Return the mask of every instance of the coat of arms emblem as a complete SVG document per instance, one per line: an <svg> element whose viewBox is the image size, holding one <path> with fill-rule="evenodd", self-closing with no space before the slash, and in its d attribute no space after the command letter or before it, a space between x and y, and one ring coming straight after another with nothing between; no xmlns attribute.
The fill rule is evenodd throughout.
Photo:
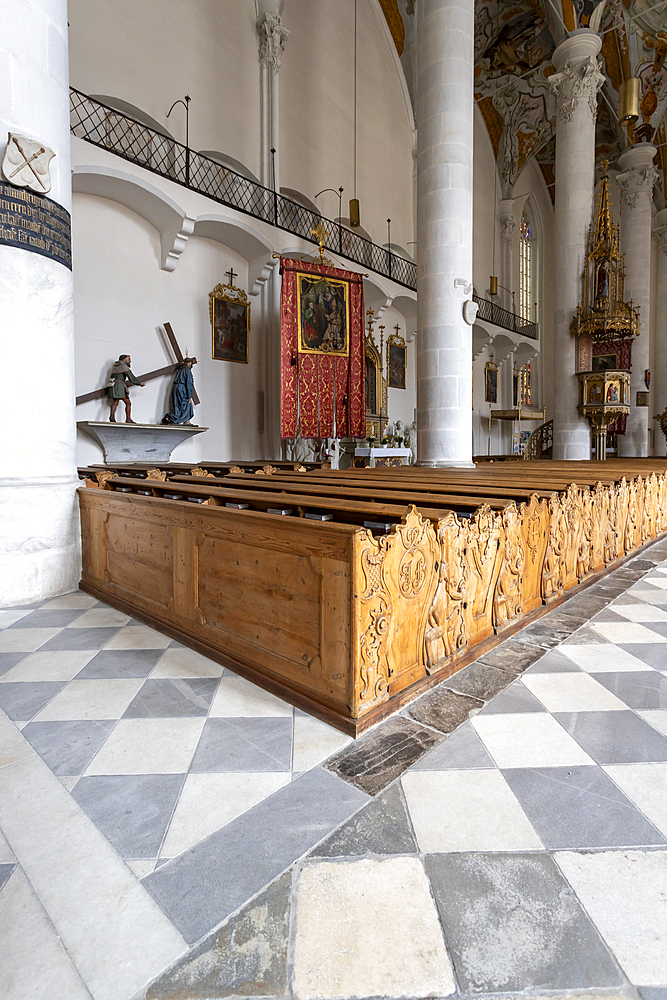
<svg viewBox="0 0 667 1000"><path fill-rule="evenodd" d="M50 161L55 155L53 150L38 142L21 135L9 132L6 149L0 168L4 179L11 184L21 187L28 188L40 194L45 194L51 189L50 168Z"/></svg>

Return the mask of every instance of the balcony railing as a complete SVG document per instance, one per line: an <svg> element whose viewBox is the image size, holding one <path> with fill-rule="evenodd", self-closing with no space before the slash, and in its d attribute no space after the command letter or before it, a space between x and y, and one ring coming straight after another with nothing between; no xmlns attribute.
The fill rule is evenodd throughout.
<svg viewBox="0 0 667 1000"><path fill-rule="evenodd" d="M533 340L538 340L538 323L529 322L489 300L473 294L473 298L478 306L478 318L482 320Z"/></svg>
<svg viewBox="0 0 667 1000"><path fill-rule="evenodd" d="M324 248L411 289L416 289L417 270L414 263L352 232L346 227L324 217L186 146L70 87L70 128L73 135L229 207L291 233L311 243L317 243L311 232L320 221L329 234L324 241Z"/></svg>

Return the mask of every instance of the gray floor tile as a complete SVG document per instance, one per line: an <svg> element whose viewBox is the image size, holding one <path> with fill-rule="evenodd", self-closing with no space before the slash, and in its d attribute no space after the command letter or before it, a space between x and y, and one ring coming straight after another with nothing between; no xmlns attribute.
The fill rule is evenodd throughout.
<svg viewBox="0 0 667 1000"><path fill-rule="evenodd" d="M412 854L418 851L411 824L399 785L395 783L370 802L312 852L312 857L324 857L329 858L363 856L369 854L383 855Z"/></svg>
<svg viewBox="0 0 667 1000"><path fill-rule="evenodd" d="M0 676L11 669L25 657L30 654L26 652L0 652Z"/></svg>
<svg viewBox="0 0 667 1000"><path fill-rule="evenodd" d="M513 639L509 639L494 649L480 657L479 662L502 669L518 675L544 656L544 650L541 646L533 645Z"/></svg>
<svg viewBox="0 0 667 1000"><path fill-rule="evenodd" d="M667 709L667 676L652 670L650 671L630 671L619 673L596 673L592 675L601 684L613 693L629 707L636 710Z"/></svg>
<svg viewBox="0 0 667 1000"><path fill-rule="evenodd" d="M123 858L153 858L157 856L185 778L183 774L160 774L156 775L114 775L81 777L72 791L72 796Z"/></svg>
<svg viewBox="0 0 667 1000"><path fill-rule="evenodd" d="M438 746L426 754L412 766L412 770L435 770L495 768L495 764L470 723L466 721L457 730Z"/></svg>
<svg viewBox="0 0 667 1000"><path fill-rule="evenodd" d="M480 700L462 695L450 690L443 686L439 686L419 699L411 705L407 711L407 715L419 723L429 726L443 733L451 733L472 714L482 708L484 703Z"/></svg>
<svg viewBox="0 0 667 1000"><path fill-rule="evenodd" d="M28 721L49 702L64 686L66 682L45 682L8 682L0 684L0 706L13 721Z"/></svg>
<svg viewBox="0 0 667 1000"><path fill-rule="evenodd" d="M183 854L146 877L142 882L189 942L194 942L220 923L247 900L284 871L361 807L369 799L365 794L328 771L318 767L304 774Z"/></svg>
<svg viewBox="0 0 667 1000"><path fill-rule="evenodd" d="M287 989L287 965L292 871L279 878L220 929L208 936L155 982L147 991L146 1000L182 1000L186 997L268 996L283 995Z"/></svg>
<svg viewBox="0 0 667 1000"><path fill-rule="evenodd" d="M480 661L476 661L451 676L445 683L448 688L484 702L494 697L507 687L515 677L507 671L493 666L488 666Z"/></svg>
<svg viewBox="0 0 667 1000"><path fill-rule="evenodd" d="M639 989L639 994L642 1000L667 1000L667 985L663 986L657 987L644 987Z"/></svg>
<svg viewBox="0 0 667 1000"><path fill-rule="evenodd" d="M528 669L527 673L546 673L581 672L579 666L561 651L555 649L550 651Z"/></svg>
<svg viewBox="0 0 667 1000"><path fill-rule="evenodd" d="M444 739L444 735L425 728L407 718L395 717L386 721L331 757L324 766L371 795L377 794L390 784L429 750Z"/></svg>
<svg viewBox="0 0 667 1000"><path fill-rule="evenodd" d="M599 767L584 766L508 769L503 771L504 776L543 843L550 850L564 849L581 850L604 848L663 845L667 842Z"/></svg>
<svg viewBox="0 0 667 1000"><path fill-rule="evenodd" d="M175 640L172 640L169 644L168 648L178 648L185 649L189 648L189 647ZM143 623L139 623L137 624L141 624Z"/></svg>
<svg viewBox="0 0 667 1000"><path fill-rule="evenodd" d="M667 622L642 622L645 626L658 634L666 638L665 649L667 653Z"/></svg>
<svg viewBox="0 0 667 1000"><path fill-rule="evenodd" d="M40 647L40 651L59 650L89 650L100 649L104 646L115 636L119 629L115 627L91 627L89 628L66 628Z"/></svg>
<svg viewBox="0 0 667 1000"><path fill-rule="evenodd" d="M65 627L78 618L88 609L82 608L83 609L69 610L46 609L34 611L9 627L11 629L31 627L56 627L60 626Z"/></svg>
<svg viewBox="0 0 667 1000"><path fill-rule="evenodd" d="M81 775L102 745L116 721L55 721L53 722L30 722L22 731L23 735L57 776L70 776Z"/></svg>
<svg viewBox="0 0 667 1000"><path fill-rule="evenodd" d="M616 623L628 621L623 616L615 612L611 608L607 608L594 616L592 620L596 623L605 623L614 622ZM637 603L633 601L632 604Z"/></svg>
<svg viewBox="0 0 667 1000"><path fill-rule="evenodd" d="M623 977L575 895L550 857L542 855L426 855L425 864L440 913L462 993L494 993L509 991L571 989L623 985Z"/></svg>
<svg viewBox="0 0 667 1000"><path fill-rule="evenodd" d="M541 619L522 630L517 638L524 642L540 646L545 649L551 649L569 637L578 626L574 622L570 625L562 620L558 622L550 622L546 619Z"/></svg>
<svg viewBox="0 0 667 1000"><path fill-rule="evenodd" d="M138 649L134 650L103 650L96 654L78 674L76 679L100 679L133 678L147 677L165 651L161 649Z"/></svg>
<svg viewBox="0 0 667 1000"><path fill-rule="evenodd" d="M155 679L146 681L128 707L123 717L130 718L202 717L207 715L219 682L218 678L192 678L188 679Z"/></svg>
<svg viewBox="0 0 667 1000"><path fill-rule="evenodd" d="M4 885L7 881L16 867L16 863L4 863L0 865L0 891Z"/></svg>
<svg viewBox="0 0 667 1000"><path fill-rule="evenodd" d="M291 770L292 748L292 718L240 718L208 719L204 726L201 737L190 768L191 772L217 772L228 771L235 772L286 771Z"/></svg>
<svg viewBox="0 0 667 1000"><path fill-rule="evenodd" d="M652 762L667 761L667 739L631 711L588 711L575 713L554 713L554 717L577 741L590 756L599 764Z"/></svg>
<svg viewBox="0 0 667 1000"><path fill-rule="evenodd" d="M490 714L511 713L544 712L545 708L518 679L512 685L486 705L481 712L486 715Z"/></svg>
<svg viewBox="0 0 667 1000"><path fill-rule="evenodd" d="M607 642L606 640L591 628L585 626L575 631L568 639L564 640L563 645L574 644L599 644Z"/></svg>
<svg viewBox="0 0 667 1000"><path fill-rule="evenodd" d="M649 666L658 670L667 670L667 646L660 643L634 643L630 644L617 644L623 649L632 655L641 660Z"/></svg>

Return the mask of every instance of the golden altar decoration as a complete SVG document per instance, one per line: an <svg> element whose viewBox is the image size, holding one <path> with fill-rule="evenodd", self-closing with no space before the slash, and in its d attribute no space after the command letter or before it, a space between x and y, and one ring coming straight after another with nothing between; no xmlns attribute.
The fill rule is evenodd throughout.
<svg viewBox="0 0 667 1000"><path fill-rule="evenodd" d="M630 374L628 370L615 370L579 372L578 377L580 384L580 403L578 407L580 414L587 417L594 431L596 446L596 458L604 461L606 457L606 441L607 429L619 415L630 413Z"/></svg>

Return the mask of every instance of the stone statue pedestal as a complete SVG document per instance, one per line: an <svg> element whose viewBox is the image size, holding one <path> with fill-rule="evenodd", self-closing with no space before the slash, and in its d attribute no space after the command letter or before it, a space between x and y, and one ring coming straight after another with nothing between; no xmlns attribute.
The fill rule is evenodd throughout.
<svg viewBox="0 0 667 1000"><path fill-rule="evenodd" d="M169 462L173 450L180 444L192 436L207 431L207 427L180 425L129 424L121 422L78 421L76 426L97 442L103 449L105 463L146 463L151 462L162 463Z"/></svg>

